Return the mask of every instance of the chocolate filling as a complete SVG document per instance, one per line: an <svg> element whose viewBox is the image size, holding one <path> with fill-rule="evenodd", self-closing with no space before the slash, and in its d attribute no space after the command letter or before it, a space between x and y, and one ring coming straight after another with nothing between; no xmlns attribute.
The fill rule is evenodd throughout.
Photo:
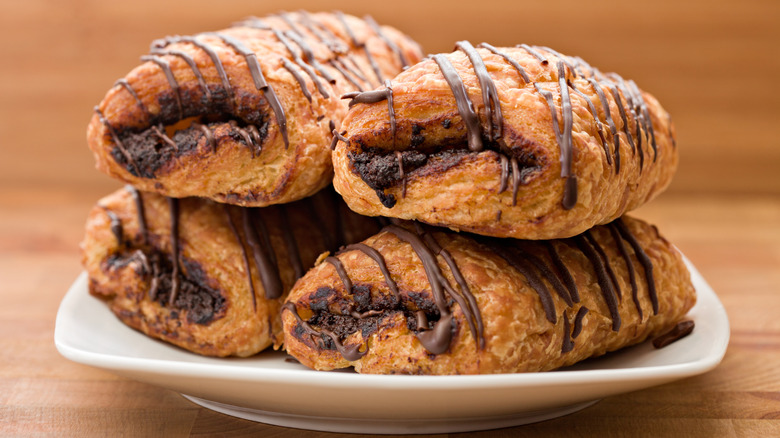
<svg viewBox="0 0 780 438"><path fill-rule="evenodd" d="M258 97L238 92L236 109L226 113L217 112L224 106L212 100L204 103L193 110L191 106L184 106L184 116L188 118L195 117L195 122L185 128L176 130L170 137L162 125L171 125L179 122L178 113L171 114L171 108L176 106L173 100L165 98L165 93L160 98L161 114L156 118L160 125L152 125L142 130L114 128L118 140L110 152L114 160L135 176L152 178L172 160L179 157L196 153L200 144L211 149L216 150L221 138L226 138L241 144L251 149L253 156L258 155L268 135L269 123L267 115L255 109ZM214 135L219 127L220 136Z"/></svg>
<svg viewBox="0 0 780 438"><path fill-rule="evenodd" d="M187 321L193 324L206 325L223 316L226 310L226 301L221 292L209 286L209 280L199 263L181 256L179 260L180 265L178 291L172 308L186 312ZM149 291L151 298L162 306L167 307L172 289L173 269L172 261L162 252L154 250L144 253L145 262L138 264L135 268L138 274L149 279L149 283L154 289ZM105 260L104 270L116 270L128 267L130 263L139 259L138 250L130 252L114 253ZM177 312L173 311L172 316Z"/></svg>

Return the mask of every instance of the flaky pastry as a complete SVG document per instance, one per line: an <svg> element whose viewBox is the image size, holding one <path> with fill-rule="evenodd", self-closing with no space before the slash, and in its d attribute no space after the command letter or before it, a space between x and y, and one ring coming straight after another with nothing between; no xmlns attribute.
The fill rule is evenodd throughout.
<svg viewBox="0 0 780 438"><path fill-rule="evenodd" d="M653 198L670 183L678 158L670 117L653 96L640 90L635 83L612 73L603 73L576 57L565 56L549 48L523 45L500 49L484 43L477 48L462 40L452 54L436 54L402 72L387 85L371 91L346 95L352 100L334 151L335 187L352 209L361 214L419 220L425 223L497 237L548 239L575 236L595 225L608 223Z"/></svg>
<svg viewBox="0 0 780 438"><path fill-rule="evenodd" d="M339 127L347 106L339 99L344 92L374 88L421 58L418 45L393 28L378 25L369 17L362 19L339 13L315 13L297 12L247 19L228 29L189 36L171 36L153 42L150 54L142 57L143 63L115 83L95 110L86 134L99 170L141 189L173 197L197 196L244 206L263 206L293 201L310 195L329 184L332 177L330 145L332 129Z"/></svg>
<svg viewBox="0 0 780 438"><path fill-rule="evenodd" d="M489 238L409 223L392 224L362 243L351 245L320 263L297 282L282 310L285 350L306 366L322 371L352 366L360 373L445 374L474 374L528 372L551 370L637 343L673 328L695 303L695 292L681 255L649 224L626 217L567 239L540 241Z"/></svg>
<svg viewBox="0 0 780 438"><path fill-rule="evenodd" d="M89 292L105 301L120 320L143 333L200 354L212 356L249 356L273 344L281 344L280 306L296 279L304 274L322 252L333 251L341 245L367 237L380 228L376 221L351 213L331 189L294 203L263 208L241 208L198 198L174 199L151 193L143 193L129 186L100 200L90 213L82 246L82 261L89 277Z"/></svg>

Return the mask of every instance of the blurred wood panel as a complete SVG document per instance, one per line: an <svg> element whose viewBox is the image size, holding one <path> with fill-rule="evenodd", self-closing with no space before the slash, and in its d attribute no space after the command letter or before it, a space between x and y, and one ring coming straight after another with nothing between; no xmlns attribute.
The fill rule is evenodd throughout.
<svg viewBox="0 0 780 438"><path fill-rule="evenodd" d="M780 25L780 2L755 0L728 2L659 0L654 2L594 1L434 1L402 0L383 2L333 0L324 9L340 9L357 15L372 14L378 21L398 27L417 39L428 53L451 50L456 40L486 41L496 45L511 45L523 42L550 46L566 54L577 54L605 71L615 71L656 95L675 119L681 154L680 171L670 190L684 192L780 193L780 137L774 132L780 117ZM0 149L0 185L75 183L81 185L112 187L112 182L93 170L92 157L85 145L85 128L92 110L113 82L135 66L153 39L172 34L187 34L222 28L243 17L296 9L321 10L321 3L313 0L218 2L199 0L174 3L145 0L129 2L31 0L0 3L0 96Z"/></svg>

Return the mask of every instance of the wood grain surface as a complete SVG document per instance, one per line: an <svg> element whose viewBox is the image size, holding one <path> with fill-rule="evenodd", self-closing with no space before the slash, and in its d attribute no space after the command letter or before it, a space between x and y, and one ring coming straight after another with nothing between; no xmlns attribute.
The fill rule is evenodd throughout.
<svg viewBox="0 0 780 438"><path fill-rule="evenodd" d="M780 232L780 34L780 2L752 0L737 2L660 0L652 2L590 1L364 1L293 1L164 2L144 0L130 2L29 0L0 2L0 308L0 436L338 436L331 434L299 431L240 420L200 408L175 393L71 362L59 355L53 344L54 321L60 299L81 270L78 248L87 211L97 199L121 185L96 171L85 141L85 129L92 110L112 83L136 65L154 38L220 29L243 17L285 10L340 9L357 15L370 14L380 22L395 25L419 41L427 53L451 50L456 40L486 41L495 45L538 44L580 56L604 71L616 71L657 96L675 119L681 156L679 172L669 191L634 214L651 221L691 259L718 294L730 317L732 340L723 362L711 373L637 392L608 398L577 414L537 424L472 434L479 437L530 436L731 437L780 436Z"/></svg>

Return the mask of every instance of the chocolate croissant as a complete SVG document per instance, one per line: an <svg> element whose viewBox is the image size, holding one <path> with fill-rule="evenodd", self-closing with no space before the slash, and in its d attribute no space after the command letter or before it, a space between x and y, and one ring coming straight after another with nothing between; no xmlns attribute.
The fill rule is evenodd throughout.
<svg viewBox="0 0 780 438"><path fill-rule="evenodd" d="M347 246L336 255L327 258L297 282L282 309L285 350L309 368L324 370L353 366L360 373L449 374L513 373L551 370L637 343L674 327L695 302L695 292L681 255L659 234L656 228L636 219L625 217L567 239L540 241L489 238L409 223L394 223L363 242Z"/></svg>
<svg viewBox="0 0 780 438"><path fill-rule="evenodd" d="M463 40L452 54L436 54L406 70L385 86L372 91L349 94L351 108L336 138L340 140L334 150L335 188L356 213L408 219L496 237L528 239L562 238L577 235L597 224L606 224L653 198L668 185L677 166L678 156L670 117L653 96L640 90L635 83L612 73L603 73L577 57L565 56L549 48L525 46L498 48L483 43L476 48Z"/></svg>
<svg viewBox="0 0 780 438"><path fill-rule="evenodd" d="M339 98L346 91L372 89L422 57L418 45L393 28L376 25L372 18L361 19L339 13L316 13L296 12L249 19L227 29L190 36L170 36L153 42L150 54L142 57L143 63L117 82L96 108L88 128L88 144L94 154L98 169L135 187L173 197L197 196L244 206L262 206L288 202L309 196L330 183L332 178L331 131L340 125L348 105Z"/></svg>
<svg viewBox="0 0 780 438"><path fill-rule="evenodd" d="M129 186L100 200L90 213L82 246L83 264L89 276L89 292L104 300L120 320L143 333L200 354L212 356L249 356L273 344L281 344L280 306L293 284L314 262L320 253L334 250L343 244L360 240L378 231L380 226L373 220L352 214L331 189L294 203L263 208L242 208L196 198L174 199L151 193L143 193Z"/></svg>

